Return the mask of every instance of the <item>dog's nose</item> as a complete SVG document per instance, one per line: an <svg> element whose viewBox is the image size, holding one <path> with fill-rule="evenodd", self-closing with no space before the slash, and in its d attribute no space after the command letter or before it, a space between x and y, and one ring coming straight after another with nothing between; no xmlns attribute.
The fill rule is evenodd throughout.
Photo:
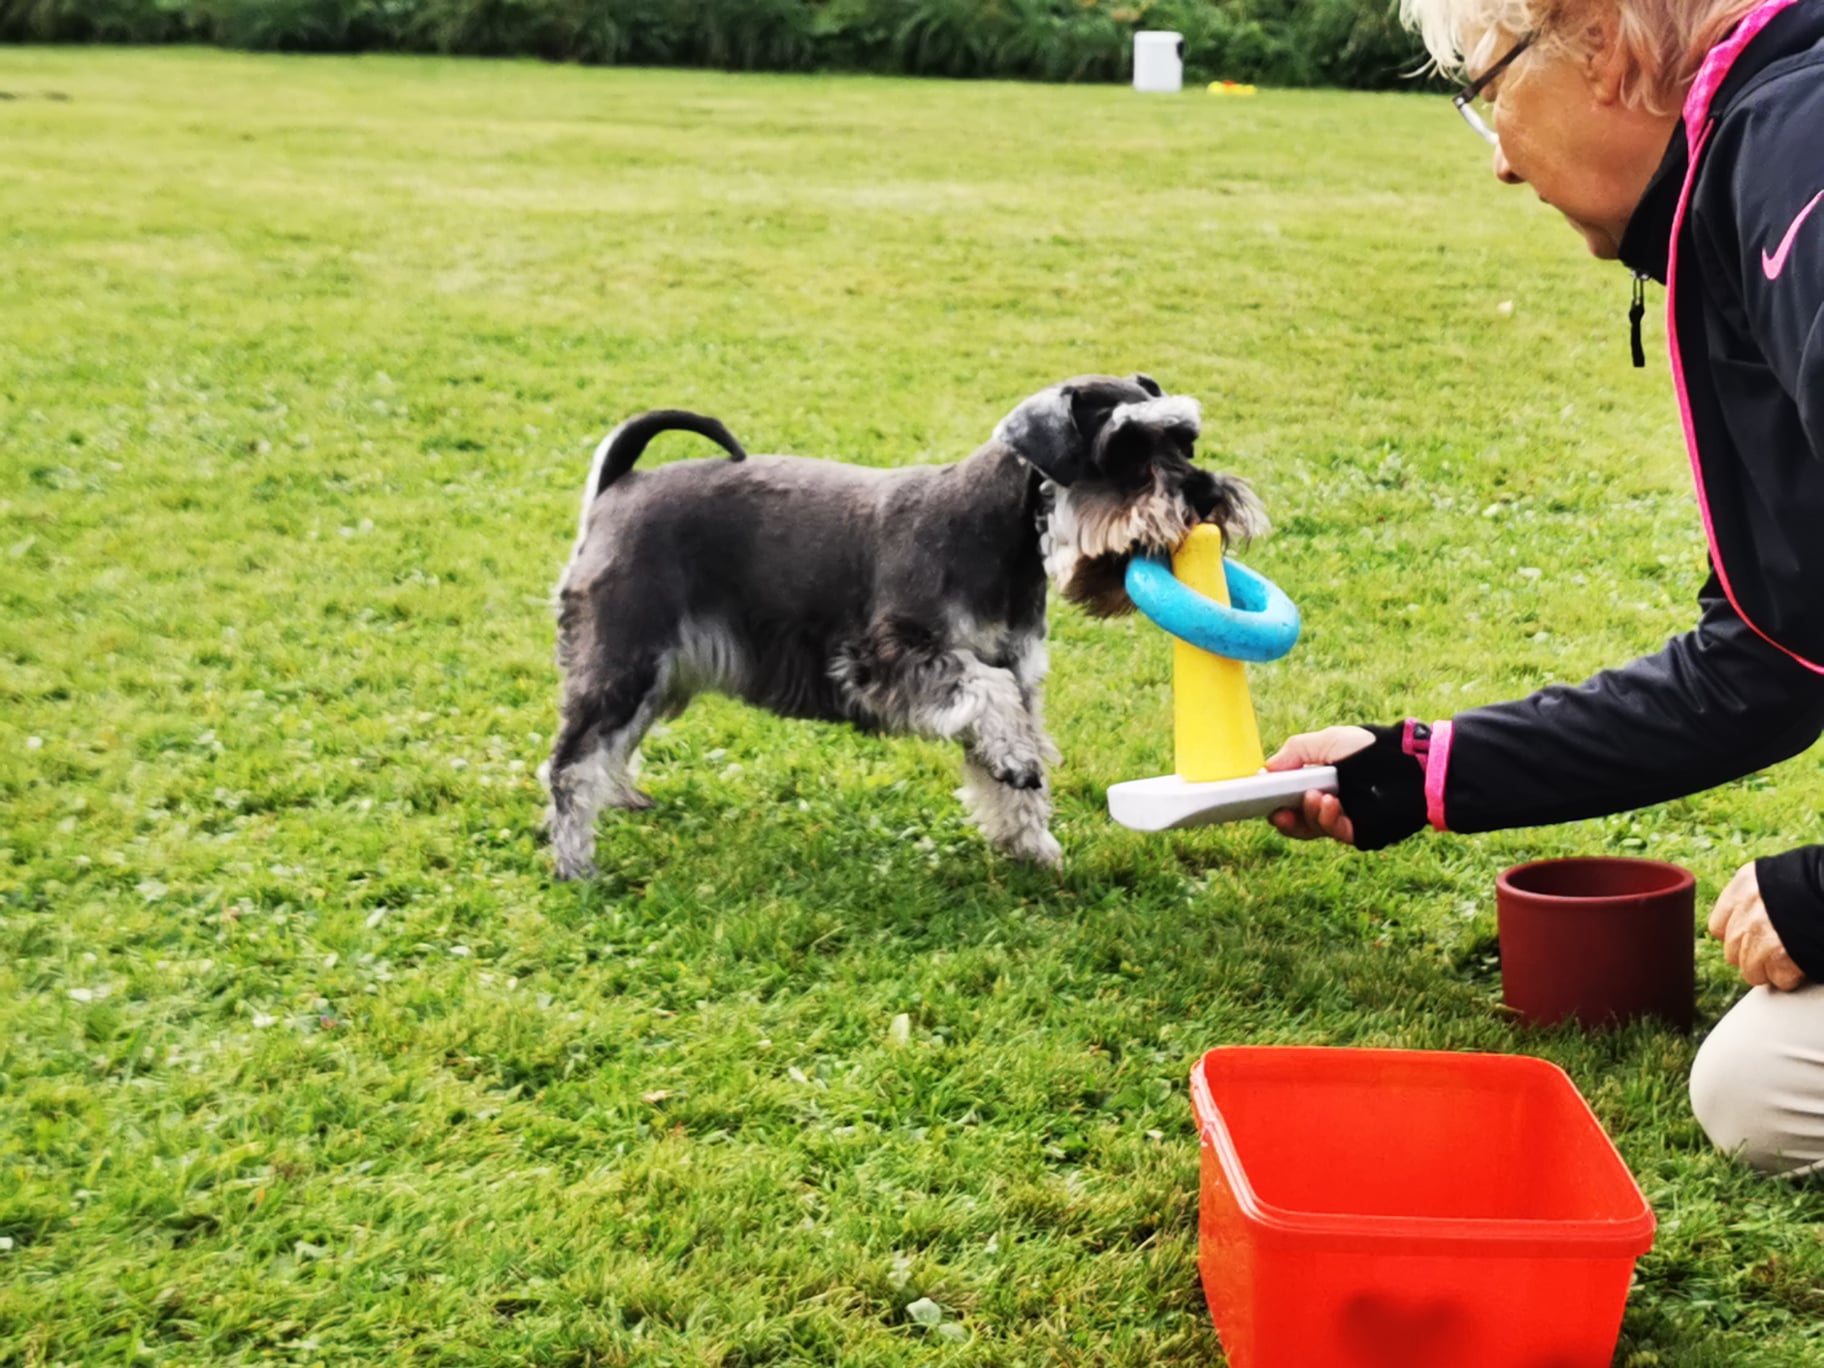
<svg viewBox="0 0 1824 1368"><path fill-rule="evenodd" d="M1208 519L1216 510L1222 501L1216 480L1206 472L1197 469L1185 485L1185 497L1200 519Z"/></svg>

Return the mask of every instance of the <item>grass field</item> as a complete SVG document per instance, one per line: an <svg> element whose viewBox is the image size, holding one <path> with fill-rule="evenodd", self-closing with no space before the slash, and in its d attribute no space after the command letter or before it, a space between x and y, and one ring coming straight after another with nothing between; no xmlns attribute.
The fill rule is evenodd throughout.
<svg viewBox="0 0 1824 1368"><path fill-rule="evenodd" d="M794 724L710 701L654 736L646 755L655 813L604 817L597 884L556 886L534 832L556 690L546 596L568 548L591 445L620 415L663 403L718 413L752 446L890 464L960 457L1022 396L1072 372L1141 368L1204 400L1209 459L1256 479L1279 527L1249 558L1301 601L1308 636L1289 660L1253 672L1263 731L1451 712L1632 657L1690 623L1704 557L1656 325L1648 371L1627 367L1625 275L1594 263L1532 195L1496 186L1478 146L1438 97L1266 93L1255 100L1143 99L1121 89L768 78L433 61L248 58L201 52L0 50L0 296L0 1364L1218 1364L1194 1273L1197 1146L1184 1081L1200 1051L1230 1041L1527 1051L1567 1066L1614 1136L1662 1219L1631 1300L1618 1365L1732 1368L1824 1363L1824 1194L1751 1178L1709 1151L1683 1096L1693 1041L1655 1030L1522 1032L1502 1018L1492 957L1494 874L1524 857L1646 851L1697 870L1702 908L1744 859L1811 839L1824 788L1815 757L1702 798L1596 823L1488 838L1425 837L1378 856L1282 842L1263 825L1145 838L1105 820L1105 785L1169 768L1168 648L1146 625L1053 615L1061 876L1001 864L959 817L950 748ZM1735 996L1718 950L1700 953L1705 1020Z"/></svg>

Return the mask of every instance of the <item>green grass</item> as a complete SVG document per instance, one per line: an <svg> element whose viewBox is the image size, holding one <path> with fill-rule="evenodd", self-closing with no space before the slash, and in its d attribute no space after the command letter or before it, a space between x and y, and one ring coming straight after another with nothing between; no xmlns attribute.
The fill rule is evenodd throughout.
<svg viewBox="0 0 1824 1368"><path fill-rule="evenodd" d="M660 403L714 411L752 446L891 464L960 457L1023 395L1075 371L1143 369L1204 400L1211 459L1258 481L1280 529L1249 558L1302 602L1308 637L1287 661L1252 673L1264 732L1455 711L1634 656L1690 622L1704 558L1663 361L1627 368L1624 275L1594 263L1533 196L1496 187L1475 144L1436 97L1267 93L1255 100L1143 99L1120 90L722 76L439 61L0 50L0 351L0 1237L0 1364L1208 1364L1220 1361L1194 1275L1197 1151L1184 1080L1201 1050L1236 1041L1528 1051L1565 1064L1616 1139L1663 1222L1631 1300L1618 1364L1722 1368L1824 1363L1824 1195L1750 1177L1709 1151L1683 1096L1693 1041L1654 1030L1521 1032L1501 1016L1492 959L1494 873L1534 855L1642 850L1695 868L1704 905L1745 858L1807 840L1824 788L1815 758L1694 800L1581 826L1474 839L1429 836L1377 857L1282 842L1262 825L1146 838L1107 822L1103 787L1169 767L1168 648L1151 628L1056 611L1050 715L1067 760L1058 777L1061 877L997 862L958 815L949 748L783 722L718 701L691 710L647 747L655 813L603 818L598 884L555 886L533 831L556 690L546 596L568 548L591 444L621 415ZM1713 1020L1736 987L1706 944L1701 1009ZM921 1296L944 1308L941 1331L907 1315Z"/></svg>

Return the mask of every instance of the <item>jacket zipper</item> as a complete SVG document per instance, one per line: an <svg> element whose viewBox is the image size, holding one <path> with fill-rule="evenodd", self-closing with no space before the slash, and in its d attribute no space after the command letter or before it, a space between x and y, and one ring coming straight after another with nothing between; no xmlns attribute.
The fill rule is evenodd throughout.
<svg viewBox="0 0 1824 1368"><path fill-rule="evenodd" d="M1647 277L1644 273L1634 272L1632 284L1632 299L1629 315L1632 360L1634 368L1644 368L1646 363L1642 332L1642 326L1645 310L1645 285Z"/></svg>

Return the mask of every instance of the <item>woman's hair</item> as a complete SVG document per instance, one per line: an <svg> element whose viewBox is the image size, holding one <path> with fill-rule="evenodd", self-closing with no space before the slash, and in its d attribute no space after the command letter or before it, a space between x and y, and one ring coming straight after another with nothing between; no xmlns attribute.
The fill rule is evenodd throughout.
<svg viewBox="0 0 1824 1368"><path fill-rule="evenodd" d="M1456 79L1483 69L1502 54L1496 50L1502 39L1534 34L1539 45L1562 52L1585 53L1593 50L1594 37L1605 17L1615 23L1629 64L1622 97L1630 105L1671 113L1677 108L1708 51L1762 0L1400 0L1401 21L1420 35L1438 72Z"/></svg>

